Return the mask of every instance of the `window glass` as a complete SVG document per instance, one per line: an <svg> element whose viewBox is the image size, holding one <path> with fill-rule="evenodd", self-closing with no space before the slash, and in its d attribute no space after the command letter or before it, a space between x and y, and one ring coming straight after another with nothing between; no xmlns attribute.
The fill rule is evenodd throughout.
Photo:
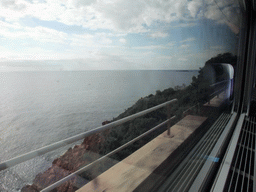
<svg viewBox="0 0 256 192"><path fill-rule="evenodd" d="M40 190L72 172L77 170L119 147L163 122L168 118L176 116L168 126L173 126L189 115L194 117L217 118L221 111L209 110L218 108L224 104L229 106L233 98L234 75L236 71L239 30L241 22L239 4L234 0L141 0L137 1L125 0L55 0L26 0L12 1L0 0L0 149L0 161L4 162L23 154L107 124L174 99L178 100L171 105L171 110L165 107L114 128L57 149L1 171L0 176L0 191ZM81 174L81 186L70 182L64 188L60 187L59 192L69 187L74 191L127 157L166 130L164 126L112 156L102 165ZM174 138L176 132L171 133Z"/></svg>

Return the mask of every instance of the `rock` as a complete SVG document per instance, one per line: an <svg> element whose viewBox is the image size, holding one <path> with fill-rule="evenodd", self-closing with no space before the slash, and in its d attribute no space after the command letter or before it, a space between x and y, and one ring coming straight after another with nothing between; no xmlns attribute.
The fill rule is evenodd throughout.
<svg viewBox="0 0 256 192"><path fill-rule="evenodd" d="M84 139L84 140L81 144L69 149L61 156L53 161L51 167L43 173L39 173L35 178L32 185L27 185L22 188L21 192L37 192L50 185L63 178L94 160L99 157L99 151L104 141L102 134L98 133L90 136ZM74 178L66 182L60 186L53 191L60 192L72 192L76 191L79 187L87 181L82 178L75 176Z"/></svg>
<svg viewBox="0 0 256 192"><path fill-rule="evenodd" d="M24 186L21 190L21 192L37 192L40 191L36 189L35 186L31 185L28 185Z"/></svg>
<svg viewBox="0 0 256 192"><path fill-rule="evenodd" d="M103 122L102 121L102 125L105 125L111 123L111 122L107 120Z"/></svg>

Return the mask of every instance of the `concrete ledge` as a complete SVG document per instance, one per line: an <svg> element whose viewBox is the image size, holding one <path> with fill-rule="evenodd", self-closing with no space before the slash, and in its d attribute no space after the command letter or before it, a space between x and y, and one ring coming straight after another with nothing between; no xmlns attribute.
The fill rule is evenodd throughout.
<svg viewBox="0 0 256 192"><path fill-rule="evenodd" d="M180 147L189 136L201 125L206 121L206 117L188 115L176 124L171 127L171 134L175 136L172 137L168 136L166 131L148 143L120 162L103 173L83 187L77 191L79 192L94 191L106 192L111 191L119 192L138 190L138 187L150 176L154 175L159 176L156 171L158 167L169 158L174 153L176 149ZM147 191L150 190L150 185L146 185Z"/></svg>

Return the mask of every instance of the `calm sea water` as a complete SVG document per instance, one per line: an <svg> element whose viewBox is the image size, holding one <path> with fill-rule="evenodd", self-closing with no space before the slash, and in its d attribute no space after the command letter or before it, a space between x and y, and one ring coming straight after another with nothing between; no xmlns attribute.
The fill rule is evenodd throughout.
<svg viewBox="0 0 256 192"><path fill-rule="evenodd" d="M154 94L157 90L161 90L183 84L189 85L193 76L197 75L198 71L188 71L184 72L178 71L85 71L81 72L16 72L0 73L0 162L4 161L54 142L61 140L101 125L104 120L110 120L132 105L139 99L150 94ZM19 191L22 186L27 183L31 183L36 174L45 170L51 165L52 160L64 152L69 146L61 149L33 159L4 171L0 173L0 191Z"/></svg>

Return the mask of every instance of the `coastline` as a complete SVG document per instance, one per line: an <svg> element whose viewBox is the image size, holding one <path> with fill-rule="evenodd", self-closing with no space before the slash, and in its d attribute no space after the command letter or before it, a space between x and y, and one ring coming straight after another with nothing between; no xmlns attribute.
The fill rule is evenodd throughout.
<svg viewBox="0 0 256 192"><path fill-rule="evenodd" d="M31 191L35 192L53 183L58 180L58 176L64 176L78 169L80 165L85 165L102 155L106 154L135 137L141 134L147 130L164 121L167 117L167 109L165 108L141 117L110 130L110 131L93 135L84 139L82 143L71 148L60 157L54 160L51 167L46 171L37 175L32 185L28 185L22 188L21 192L26 192ZM174 88L169 88L162 91L157 90L155 95L151 94L143 98L139 99L136 103L112 120L115 121L160 104L178 97L178 103L172 106L169 112L170 116L176 115L177 119L172 123L174 124L182 118L184 111L198 104L202 106L205 102L209 101L209 94L211 91L210 85L204 73L205 72L204 67L200 69L197 77L193 76L191 84L187 86L177 86ZM115 160L120 161L128 156L165 130L165 128L143 139L139 142L134 143L132 146L110 157ZM75 178L57 187L56 191L69 191L69 192L77 190L79 187L79 177L75 177ZM86 183L96 177L104 170L100 166L91 171L87 171L79 176L84 178ZM222 55L218 55L218 56L207 61L206 64L213 61ZM195 109L189 111L192 114L197 114L199 110ZM65 170L60 172L59 167ZM41 183L36 184L39 181L43 182L43 186ZM210 111L205 111L206 113Z"/></svg>
<svg viewBox="0 0 256 192"><path fill-rule="evenodd" d="M35 192L39 191L71 173L99 158L102 155L106 154L121 145L144 132L148 129L158 124L167 118L166 109L164 108L157 111L136 119L133 121L104 132L95 134L84 139L82 143L73 147L68 149L64 154L57 158L52 162L52 166L48 168L45 172L37 174L32 185L27 185L22 188L20 192ZM135 143L130 147L112 156L111 155L111 160L105 162L95 169L87 171L83 174L74 178L70 181L66 182L57 188L56 191L61 192L67 191L70 192L78 189L89 181L93 179L112 166L117 162L122 160L154 138L166 129L164 126L163 128L142 139L141 141ZM118 115L117 117L110 121L106 120L102 122L103 125L117 120L138 112L157 105L161 103L176 97L186 91L186 88L182 87L178 87L177 90L170 88L163 91L156 91L156 95L150 94L150 95L140 99L133 105L124 112ZM180 107L180 113L185 106L179 106L177 105L172 107L171 113L174 114Z"/></svg>
<svg viewBox="0 0 256 192"><path fill-rule="evenodd" d="M153 112L153 113L137 119L137 120L130 123L134 125L134 129L127 130L130 124L123 125L119 126L115 129L95 134L84 139L82 143L73 147L68 149L64 154L57 158L52 162L52 166L48 168L45 172L37 174L32 185L27 185L22 188L20 192L34 192L39 191L71 173L86 165L100 157L100 156L109 152L116 148L121 144L129 140L132 132L136 129L139 129L136 125L140 120L139 126L142 126L140 131L141 132L145 131L149 125L153 126L166 118L165 109L161 109L158 114ZM156 132L151 135L134 144L131 148L115 155L113 155L113 159L104 163L105 164L97 168L100 170L89 170L82 174L82 177L76 177L70 181L66 182L56 189L59 191L74 191L78 189L77 187L85 184L112 166L117 162L121 160L139 148L161 132ZM174 90L172 87L163 91L157 91L155 95L150 95L140 99L133 105L124 112L119 115L111 121L106 120L102 122L103 125L130 115L151 107L158 104L166 94L171 94L173 98L176 93L183 90ZM126 138L115 138L116 141L122 139L120 142L113 142L114 135L124 136ZM163 100L171 99L167 97ZM137 133L134 137L142 133ZM146 124L142 127L143 122ZM126 136L122 132L126 132ZM126 137L128 132L129 137Z"/></svg>

